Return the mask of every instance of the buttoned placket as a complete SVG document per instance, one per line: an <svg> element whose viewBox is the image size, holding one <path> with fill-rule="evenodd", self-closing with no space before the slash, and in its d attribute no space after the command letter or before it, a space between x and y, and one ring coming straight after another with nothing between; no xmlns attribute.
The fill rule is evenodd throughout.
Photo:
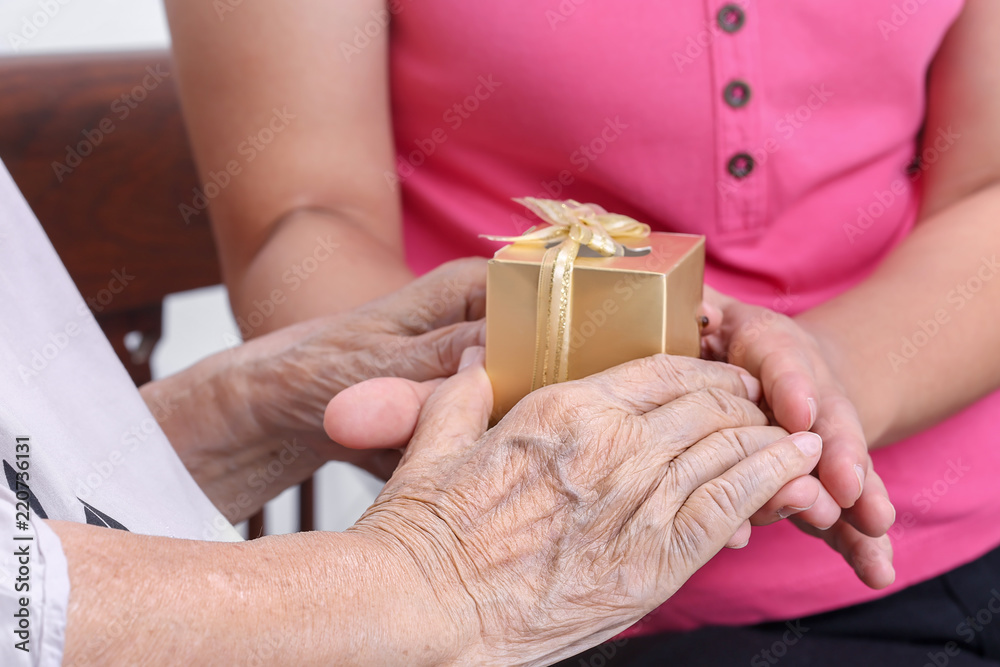
<svg viewBox="0 0 1000 667"><path fill-rule="evenodd" d="M760 108L759 71L760 63L758 17L755 0L728 2L721 0L705 0L708 19L716 32L710 51L712 66L716 151L715 170L717 231L723 233L739 233L756 229L764 225L766 200L766 153L763 149L762 123Z"/></svg>

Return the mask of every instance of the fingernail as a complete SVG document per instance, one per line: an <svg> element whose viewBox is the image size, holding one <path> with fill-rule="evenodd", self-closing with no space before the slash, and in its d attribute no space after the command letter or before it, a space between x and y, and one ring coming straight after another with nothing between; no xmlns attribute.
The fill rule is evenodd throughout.
<svg viewBox="0 0 1000 667"><path fill-rule="evenodd" d="M759 402L761 395L761 386L758 380L750 374L743 371L740 375L743 382L746 388L749 400L755 403Z"/></svg>
<svg viewBox="0 0 1000 667"><path fill-rule="evenodd" d="M896 516L896 510L893 504L887 499L884 500L888 505L892 512L892 518L890 522L890 527L895 524Z"/></svg>
<svg viewBox="0 0 1000 667"><path fill-rule="evenodd" d="M800 432L791 436L792 440L802 453L808 456L812 456L818 453L822 447L822 440L820 436L811 432Z"/></svg>
<svg viewBox="0 0 1000 667"><path fill-rule="evenodd" d="M460 372L471 366L484 357L484 348L475 346L464 349L460 362L458 370Z"/></svg>
<svg viewBox="0 0 1000 667"><path fill-rule="evenodd" d="M782 519L785 519L793 515L807 510L812 507L802 507L786 506L781 508L777 511L777 515Z"/></svg>
<svg viewBox="0 0 1000 667"><path fill-rule="evenodd" d="M863 492L866 473L865 469L859 464L856 464L854 467L856 475L859 481L859 487L858 498L861 494Z"/></svg>
<svg viewBox="0 0 1000 667"><path fill-rule="evenodd" d="M810 413L810 418L809 427L812 428L816 421L818 414L818 409L817 402L811 397L807 398L807 403L809 407Z"/></svg>

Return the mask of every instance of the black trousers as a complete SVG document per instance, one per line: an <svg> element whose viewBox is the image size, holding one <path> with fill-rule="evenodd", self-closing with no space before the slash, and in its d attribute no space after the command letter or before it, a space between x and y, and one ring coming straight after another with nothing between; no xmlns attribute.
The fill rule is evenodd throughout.
<svg viewBox="0 0 1000 667"><path fill-rule="evenodd" d="M609 642L558 664L563 667L641 667L666 665L672 667L853 667L973 667L1000 666L1000 548L946 574L875 601L801 619L736 628L710 627L687 633L656 635Z"/></svg>

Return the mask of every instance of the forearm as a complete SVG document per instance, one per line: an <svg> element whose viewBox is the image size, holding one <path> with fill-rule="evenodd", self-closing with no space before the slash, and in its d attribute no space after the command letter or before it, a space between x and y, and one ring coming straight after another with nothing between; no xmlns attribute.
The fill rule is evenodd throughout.
<svg viewBox="0 0 1000 667"><path fill-rule="evenodd" d="M356 534L311 533L267 538L241 544L223 544L144 536L66 522L49 522L60 538L68 561L71 589L64 663L113 665L160 664L327 665L444 664L459 646L458 623L440 623L432 604L436 592L411 563L367 537Z"/></svg>
<svg viewBox="0 0 1000 667"><path fill-rule="evenodd" d="M170 24L180 97L196 163L204 181L223 170L235 175L210 198L209 209L225 278L245 338L254 337L293 322L342 311L402 286L411 278L403 260L400 198L389 182L396 171L390 103L388 30L373 37L361 56L346 59L334 45L351 42L375 14L386 13L386 0L341 0L337 2L286 0L281 3L246 3L220 20L218 8L201 0L169 0L164 3ZM269 133L273 140L260 146L261 132ZM275 290L281 303L272 303Z"/></svg>
<svg viewBox="0 0 1000 667"><path fill-rule="evenodd" d="M184 464L207 496L231 522L236 523L252 515L284 490L308 478L322 463L305 435L270 433L256 419L253 391L264 379L254 377L254 371L261 366L248 359L245 348L238 348L214 355L171 377L144 385L139 391Z"/></svg>
<svg viewBox="0 0 1000 667"><path fill-rule="evenodd" d="M939 422L1000 386L1000 356L991 353L1000 348L1000 329L997 318L1000 307L1000 264L1000 185L993 184L922 220L911 234L869 278L849 292L797 317L824 342L839 379L843 381L859 412L871 447L884 446Z"/></svg>
<svg viewBox="0 0 1000 667"><path fill-rule="evenodd" d="M376 238L367 228L339 214L307 210L295 213L279 223L245 268L229 270L227 277L231 300L243 338L255 337L294 323L347 310L402 287L413 279L400 248Z"/></svg>

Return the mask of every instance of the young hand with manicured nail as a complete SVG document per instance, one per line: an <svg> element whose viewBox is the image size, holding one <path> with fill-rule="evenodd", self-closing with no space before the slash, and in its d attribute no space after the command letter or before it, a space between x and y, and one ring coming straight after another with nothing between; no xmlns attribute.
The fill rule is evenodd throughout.
<svg viewBox="0 0 1000 667"><path fill-rule="evenodd" d="M831 341L821 341L809 324L765 308L744 303L706 287L706 300L710 306L710 318L722 321L702 342L707 356L745 368L761 380L765 401L777 424L791 431L812 430L823 438L824 450L813 478L801 478L784 487L754 518L761 524L790 517L802 530L822 538L843 554L865 584L878 589L893 583L892 547L886 534L896 515L882 480L873 468L864 429L852 400L829 360Z"/></svg>

